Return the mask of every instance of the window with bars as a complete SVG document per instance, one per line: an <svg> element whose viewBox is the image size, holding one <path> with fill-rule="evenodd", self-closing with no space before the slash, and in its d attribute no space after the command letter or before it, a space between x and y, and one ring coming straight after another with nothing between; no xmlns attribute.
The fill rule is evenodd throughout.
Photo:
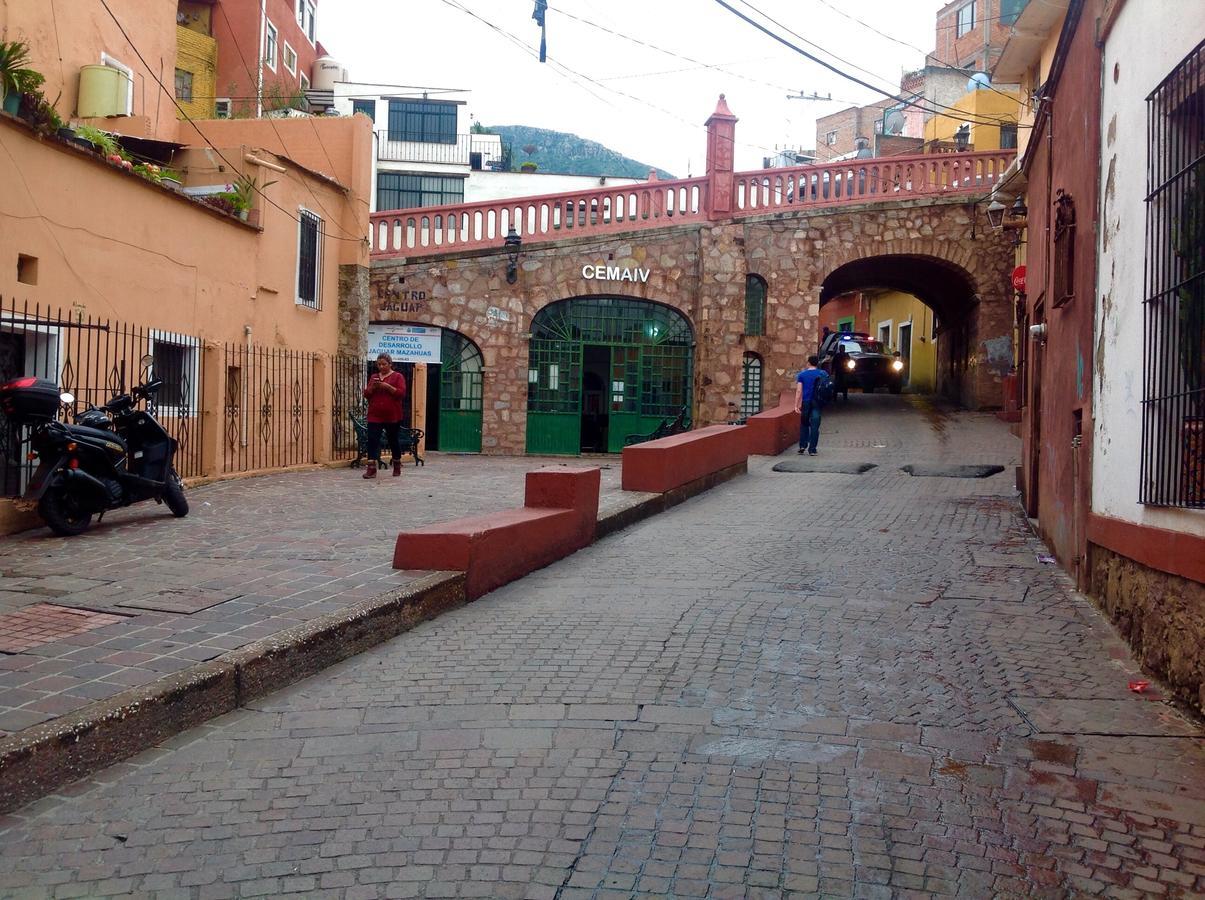
<svg viewBox="0 0 1205 900"><path fill-rule="evenodd" d="M746 352L743 357L742 378L742 392L741 413L744 418L761 412L762 406L763 362L760 356L754 353Z"/></svg>
<svg viewBox="0 0 1205 900"><path fill-rule="evenodd" d="M1000 126L1000 149L1017 149L1018 145L1018 128L1017 124L1005 124Z"/></svg>
<svg viewBox="0 0 1205 900"><path fill-rule="evenodd" d="M380 172L378 176L377 193L377 209L389 210L462 203L464 198L464 179L459 177L417 175L401 173Z"/></svg>
<svg viewBox="0 0 1205 900"><path fill-rule="evenodd" d="M750 274L746 277L745 300L745 335L759 336L764 334L765 330L767 284L765 280L757 275Z"/></svg>
<svg viewBox="0 0 1205 900"><path fill-rule="evenodd" d="M389 103L388 126L388 140L456 144L458 106L453 102L422 100L415 101L391 99Z"/></svg>
<svg viewBox="0 0 1205 900"><path fill-rule="evenodd" d="M1146 210L1146 285L1144 305L1143 400L1140 502L1150 505L1205 509L1205 45L1202 41L1147 98L1148 128L1148 168Z"/></svg>
<svg viewBox="0 0 1205 900"><path fill-rule="evenodd" d="M1056 193L1055 208L1054 253L1052 272L1053 286L1052 284L1053 306L1059 308L1074 299L1075 293L1074 267L1075 263L1075 239L1076 229L1074 201L1071 195L1060 188Z"/></svg>
<svg viewBox="0 0 1205 900"><path fill-rule="evenodd" d="M323 230L323 220L307 210L302 209L299 216L299 240L297 294L297 304L319 310L321 298L321 265Z"/></svg>
<svg viewBox="0 0 1205 900"><path fill-rule="evenodd" d="M376 101L373 99L354 99L352 102L353 114L358 113L362 113L366 115L375 122L376 106Z"/></svg>
<svg viewBox="0 0 1205 900"><path fill-rule="evenodd" d="M193 99L193 82L194 76L192 72L177 68L175 71L175 83L174 88L175 98L182 102L191 102Z"/></svg>

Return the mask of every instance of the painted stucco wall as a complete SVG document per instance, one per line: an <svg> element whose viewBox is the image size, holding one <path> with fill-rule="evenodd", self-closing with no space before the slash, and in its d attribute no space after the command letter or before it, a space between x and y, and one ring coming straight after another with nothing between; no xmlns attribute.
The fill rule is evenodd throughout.
<svg viewBox="0 0 1205 900"><path fill-rule="evenodd" d="M266 0L266 18L278 29L278 43L274 69L262 60L261 47L264 30L260 3L247 0L216 0L212 17L213 35L218 44L217 92L219 97L231 99L236 115L255 115L258 77L262 70L265 105L270 108L278 104L270 102L274 96L289 96L300 90L302 74L310 80L313 63L319 54L320 48L316 41L311 42L298 24L295 0ZM296 53L298 58L297 71L291 72L284 66L281 56L286 42ZM317 13L319 27L321 22L321 9Z"/></svg>
<svg viewBox="0 0 1205 900"><path fill-rule="evenodd" d="M174 63L177 54L176 4L151 0L112 5L130 40L126 39L100 3L75 3L57 8L44 0L4 0L0 5L0 39L26 41L30 46L33 67L47 78L42 90L50 101L58 97L56 108L64 120L76 116L80 67L100 64L105 53L134 71L132 115L99 120L100 127L126 134L174 140L176 133L176 111L169 98L154 79L159 76L169 91L174 90ZM150 65L163 68L152 73L143 66L134 50L134 45Z"/></svg>
<svg viewBox="0 0 1205 900"><path fill-rule="evenodd" d="M890 351L903 351L900 334L900 326L911 324L911 344L909 358L908 387L919 392L932 392L936 389L937 349L933 336L934 314L925 304L912 295L896 291L886 291L872 295L870 305L870 332L877 338L883 325L890 324L890 339L888 343Z"/></svg>
<svg viewBox="0 0 1205 900"><path fill-rule="evenodd" d="M262 232L108 164L97 156L54 141L39 140L21 125L4 119L0 124L0 183L14 186L0 195L0 296L35 303L215 341L244 341L248 326L255 342L334 354L339 336L339 253L328 238L323 263L322 310L316 311L296 305L298 224L273 206L261 209ZM288 170L267 193L286 210L322 206L334 211L346 202L341 190L297 171L287 160L263 154ZM214 162L207 151L190 151L180 157L189 178L227 177L225 173L204 173ZM37 257L37 284L16 282L16 255ZM241 159L243 147L226 147L224 156Z"/></svg>
<svg viewBox="0 0 1205 900"><path fill-rule="evenodd" d="M991 150L1000 149L1000 128L995 125L987 125L978 120L989 120L1017 121L1020 99L1018 93L984 88L966 93L951 105L953 109L934 116L925 125L925 141L952 141L955 133L965 121L970 121L970 143L975 150ZM963 111L969 119L962 116Z"/></svg>
<svg viewBox="0 0 1205 900"><path fill-rule="evenodd" d="M1093 386L1096 410L1092 505L1094 512L1138 524L1205 536L1205 512L1147 507L1139 504L1142 402L1144 264L1148 149L1146 97L1177 65L1205 35L1205 5L1174 0L1131 0L1120 11L1104 46L1104 72L1101 114L1102 149L1099 254L1100 279L1096 315L1097 343ZM1144 47L1143 53L1133 53L1133 47Z"/></svg>

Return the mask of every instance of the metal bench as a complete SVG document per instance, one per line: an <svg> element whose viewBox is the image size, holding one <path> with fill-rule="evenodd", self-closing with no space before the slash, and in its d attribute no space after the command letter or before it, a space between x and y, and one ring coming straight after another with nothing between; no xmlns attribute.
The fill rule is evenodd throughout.
<svg viewBox="0 0 1205 900"><path fill-rule="evenodd" d="M688 419L688 407L683 407L675 418L664 418L653 431L648 434L632 434L625 437L624 446L631 446L660 438L682 433L690 430L690 423Z"/></svg>
<svg viewBox="0 0 1205 900"><path fill-rule="evenodd" d="M409 454L413 456L416 466L425 466L425 460L419 455L419 443L425 434L422 430L400 426L399 431L399 439L402 455ZM366 418L353 412L349 416L355 433L357 445L357 457L351 462L351 467L356 468L361 467L363 459L367 456L367 427ZM383 435L378 452L378 463L380 453L386 449L387 442Z"/></svg>

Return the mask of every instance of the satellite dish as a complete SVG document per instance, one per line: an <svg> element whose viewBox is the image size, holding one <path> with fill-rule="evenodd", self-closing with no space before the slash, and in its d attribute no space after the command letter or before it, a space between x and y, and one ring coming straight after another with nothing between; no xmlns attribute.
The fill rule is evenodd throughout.
<svg viewBox="0 0 1205 900"><path fill-rule="evenodd" d="M894 109L886 113L884 124L884 129L887 134L892 135L898 135L902 133L905 123L905 118L902 110Z"/></svg>
<svg viewBox="0 0 1205 900"><path fill-rule="evenodd" d="M986 73L980 72L976 72L970 78L967 83L967 91L971 92L982 89L990 88L991 84L990 76Z"/></svg>

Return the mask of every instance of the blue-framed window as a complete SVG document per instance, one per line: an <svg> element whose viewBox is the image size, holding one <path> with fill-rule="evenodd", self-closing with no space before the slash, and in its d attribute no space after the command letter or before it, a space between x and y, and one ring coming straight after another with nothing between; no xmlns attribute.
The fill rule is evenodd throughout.
<svg viewBox="0 0 1205 900"><path fill-rule="evenodd" d="M458 105L448 101L404 100L390 99L389 104L388 139L392 141L409 141L452 144L456 143Z"/></svg>
<svg viewBox="0 0 1205 900"><path fill-rule="evenodd" d="M375 122L376 101L372 99L352 99L353 114L362 113L366 115Z"/></svg>
<svg viewBox="0 0 1205 900"><path fill-rule="evenodd" d="M384 172L379 172L377 180L377 210L389 210L462 203L464 199L464 179L456 177L434 176Z"/></svg>

